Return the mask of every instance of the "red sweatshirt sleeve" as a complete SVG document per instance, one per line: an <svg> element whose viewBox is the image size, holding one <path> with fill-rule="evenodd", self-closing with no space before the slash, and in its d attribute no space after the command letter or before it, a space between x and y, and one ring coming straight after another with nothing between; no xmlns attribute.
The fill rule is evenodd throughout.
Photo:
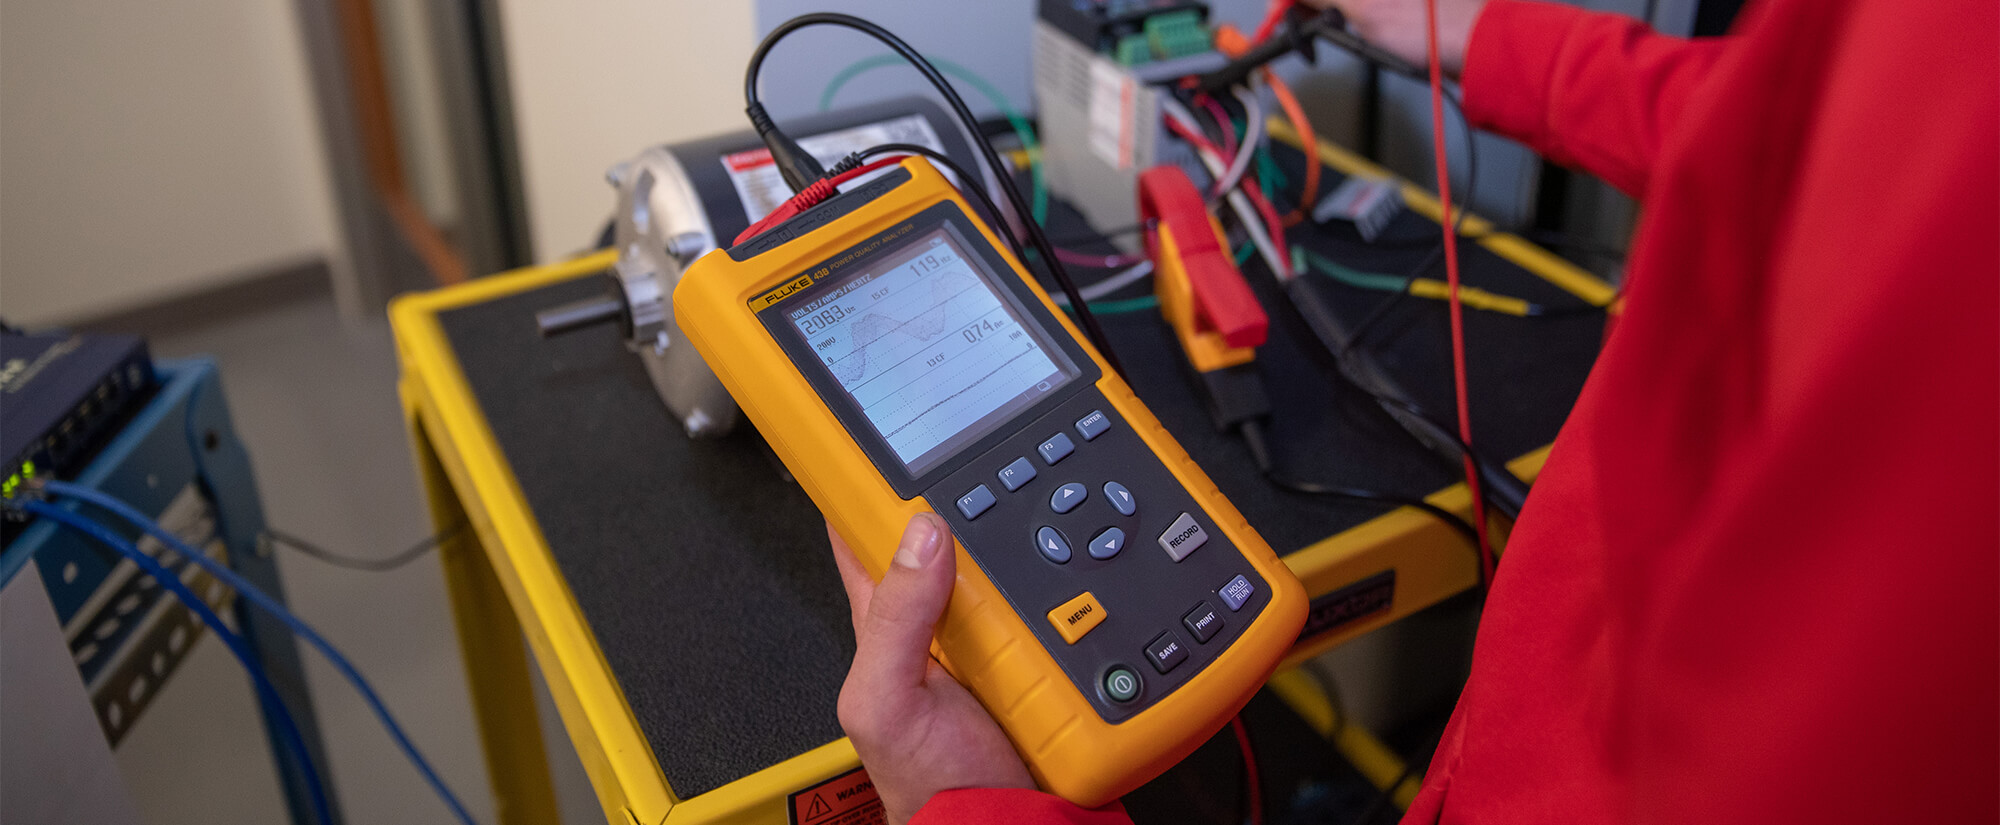
<svg viewBox="0 0 2000 825"><path fill-rule="evenodd" d="M909 825L1133 825L1120 803L1114 803L1095 810L1081 808L1055 796L1030 789L956 789L935 794L912 818Z"/></svg>
<svg viewBox="0 0 2000 825"><path fill-rule="evenodd" d="M1520 140L1548 159L1600 176L1634 197L1643 197L1666 129L1679 118L1731 38L1682 39L1660 35L1634 19L1549 3L1494 0L1481 13L1470 38L1462 78L1467 118L1476 126Z"/></svg>

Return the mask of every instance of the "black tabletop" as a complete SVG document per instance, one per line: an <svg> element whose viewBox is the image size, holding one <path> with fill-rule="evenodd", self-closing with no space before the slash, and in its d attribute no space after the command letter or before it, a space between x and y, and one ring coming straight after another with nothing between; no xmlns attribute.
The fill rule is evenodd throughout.
<svg viewBox="0 0 2000 825"><path fill-rule="evenodd" d="M847 611L818 512L748 428L720 441L690 441L658 401L639 362L607 327L544 340L535 333L534 311L597 293L604 283L588 277L442 313L441 321L470 385L549 545L673 790L686 799L841 737L834 704L854 648ZM1459 480L1457 465L1421 449L1364 395L1344 383L1259 264L1245 268L1272 316L1271 338L1257 358L1274 404L1268 433L1285 473L1296 478L1420 497ZM1603 316L1575 310L1581 301L1472 243L1462 243L1465 283L1556 307L1555 316L1534 319L1467 311L1468 371L1478 444L1485 454L1510 458L1550 442L1574 401L1602 340ZM1237 438L1213 430L1169 330L1154 311L1103 316L1103 324L1136 392L1274 547L1288 553L1372 518L1381 508L1289 495L1263 481ZM1406 297L1388 311L1367 338L1376 361L1427 410L1451 411L1448 327L1442 303ZM1292 239L1354 269L1406 274L1437 247L1437 224L1405 212L1371 245L1344 226L1299 228ZM1312 276L1347 324L1358 324L1385 296ZM1050 218L1052 236L1074 238L1088 231L1076 213L1058 205ZM1077 268L1080 283L1105 274Z"/></svg>

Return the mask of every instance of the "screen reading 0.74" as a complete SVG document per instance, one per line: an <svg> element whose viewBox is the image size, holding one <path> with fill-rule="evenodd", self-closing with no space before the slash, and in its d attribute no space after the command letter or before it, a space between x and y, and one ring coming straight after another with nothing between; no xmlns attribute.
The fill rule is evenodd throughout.
<svg viewBox="0 0 2000 825"><path fill-rule="evenodd" d="M1000 293L981 264L968 260L953 233L940 226L854 267L856 272L818 290L804 304L786 309L793 327L912 475L919 475L1064 383L1068 376Z"/></svg>

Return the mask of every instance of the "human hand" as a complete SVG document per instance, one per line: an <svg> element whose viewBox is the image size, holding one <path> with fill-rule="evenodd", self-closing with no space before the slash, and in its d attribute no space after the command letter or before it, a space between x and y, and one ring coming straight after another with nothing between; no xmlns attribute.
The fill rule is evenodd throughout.
<svg viewBox="0 0 2000 825"><path fill-rule="evenodd" d="M942 518L926 512L911 519L882 581L876 584L841 537L828 527L833 553L849 598L857 644L854 659L838 700L838 720L850 738L879 795L891 825L904 823L937 792L961 788L1035 788L1033 781L1008 739L983 707L929 655L935 627L951 595L956 570L952 536Z"/></svg>
<svg viewBox="0 0 2000 825"><path fill-rule="evenodd" d="M1419 67L1428 65L1426 0L1306 0L1307 4L1321 9L1337 8L1346 16L1350 28L1365 40ZM1436 0L1438 8L1438 30L1440 63L1445 72L1455 77L1462 71L1467 48L1474 25L1487 0Z"/></svg>

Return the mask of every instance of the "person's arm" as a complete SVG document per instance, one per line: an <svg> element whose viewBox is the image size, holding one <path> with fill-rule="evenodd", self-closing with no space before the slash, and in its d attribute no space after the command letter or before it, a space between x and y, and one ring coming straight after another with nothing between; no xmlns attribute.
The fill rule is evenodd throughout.
<svg viewBox="0 0 2000 825"><path fill-rule="evenodd" d="M1519 140L1552 161L1599 175L1635 197L1643 194L1666 127L1681 116L1686 103L1728 45L1727 37L1690 40L1659 35L1639 20L1557 4L1511 0L1437 0L1440 62L1447 72L1461 77L1467 117L1476 126ZM1310 0L1315 5L1340 7L1356 34L1419 66L1427 64L1425 0Z"/></svg>
<svg viewBox="0 0 2000 825"><path fill-rule="evenodd" d="M1131 825L1117 803L1093 812L1037 790L1024 764L990 714L929 655L935 627L952 594L956 557L951 533L942 519L928 512L912 519L881 582L874 581L842 539L829 528L832 550L849 599L858 646L838 701L838 716L882 802L888 823L1014 823L1058 825Z"/></svg>
<svg viewBox="0 0 2000 825"><path fill-rule="evenodd" d="M1132 821L1118 802L1098 809L1084 809L1051 794L1029 789L982 789L948 790L935 794L910 821L908 825L1132 825Z"/></svg>
<svg viewBox="0 0 2000 825"><path fill-rule="evenodd" d="M1626 17L1549 3L1495 0L1478 17L1468 42L1461 79L1467 116L1474 125L1517 139L1552 161L1600 176L1635 198L1643 195L1667 128L1683 115L1686 104L1728 46L1728 38L1682 39L1656 34L1644 23Z"/></svg>

